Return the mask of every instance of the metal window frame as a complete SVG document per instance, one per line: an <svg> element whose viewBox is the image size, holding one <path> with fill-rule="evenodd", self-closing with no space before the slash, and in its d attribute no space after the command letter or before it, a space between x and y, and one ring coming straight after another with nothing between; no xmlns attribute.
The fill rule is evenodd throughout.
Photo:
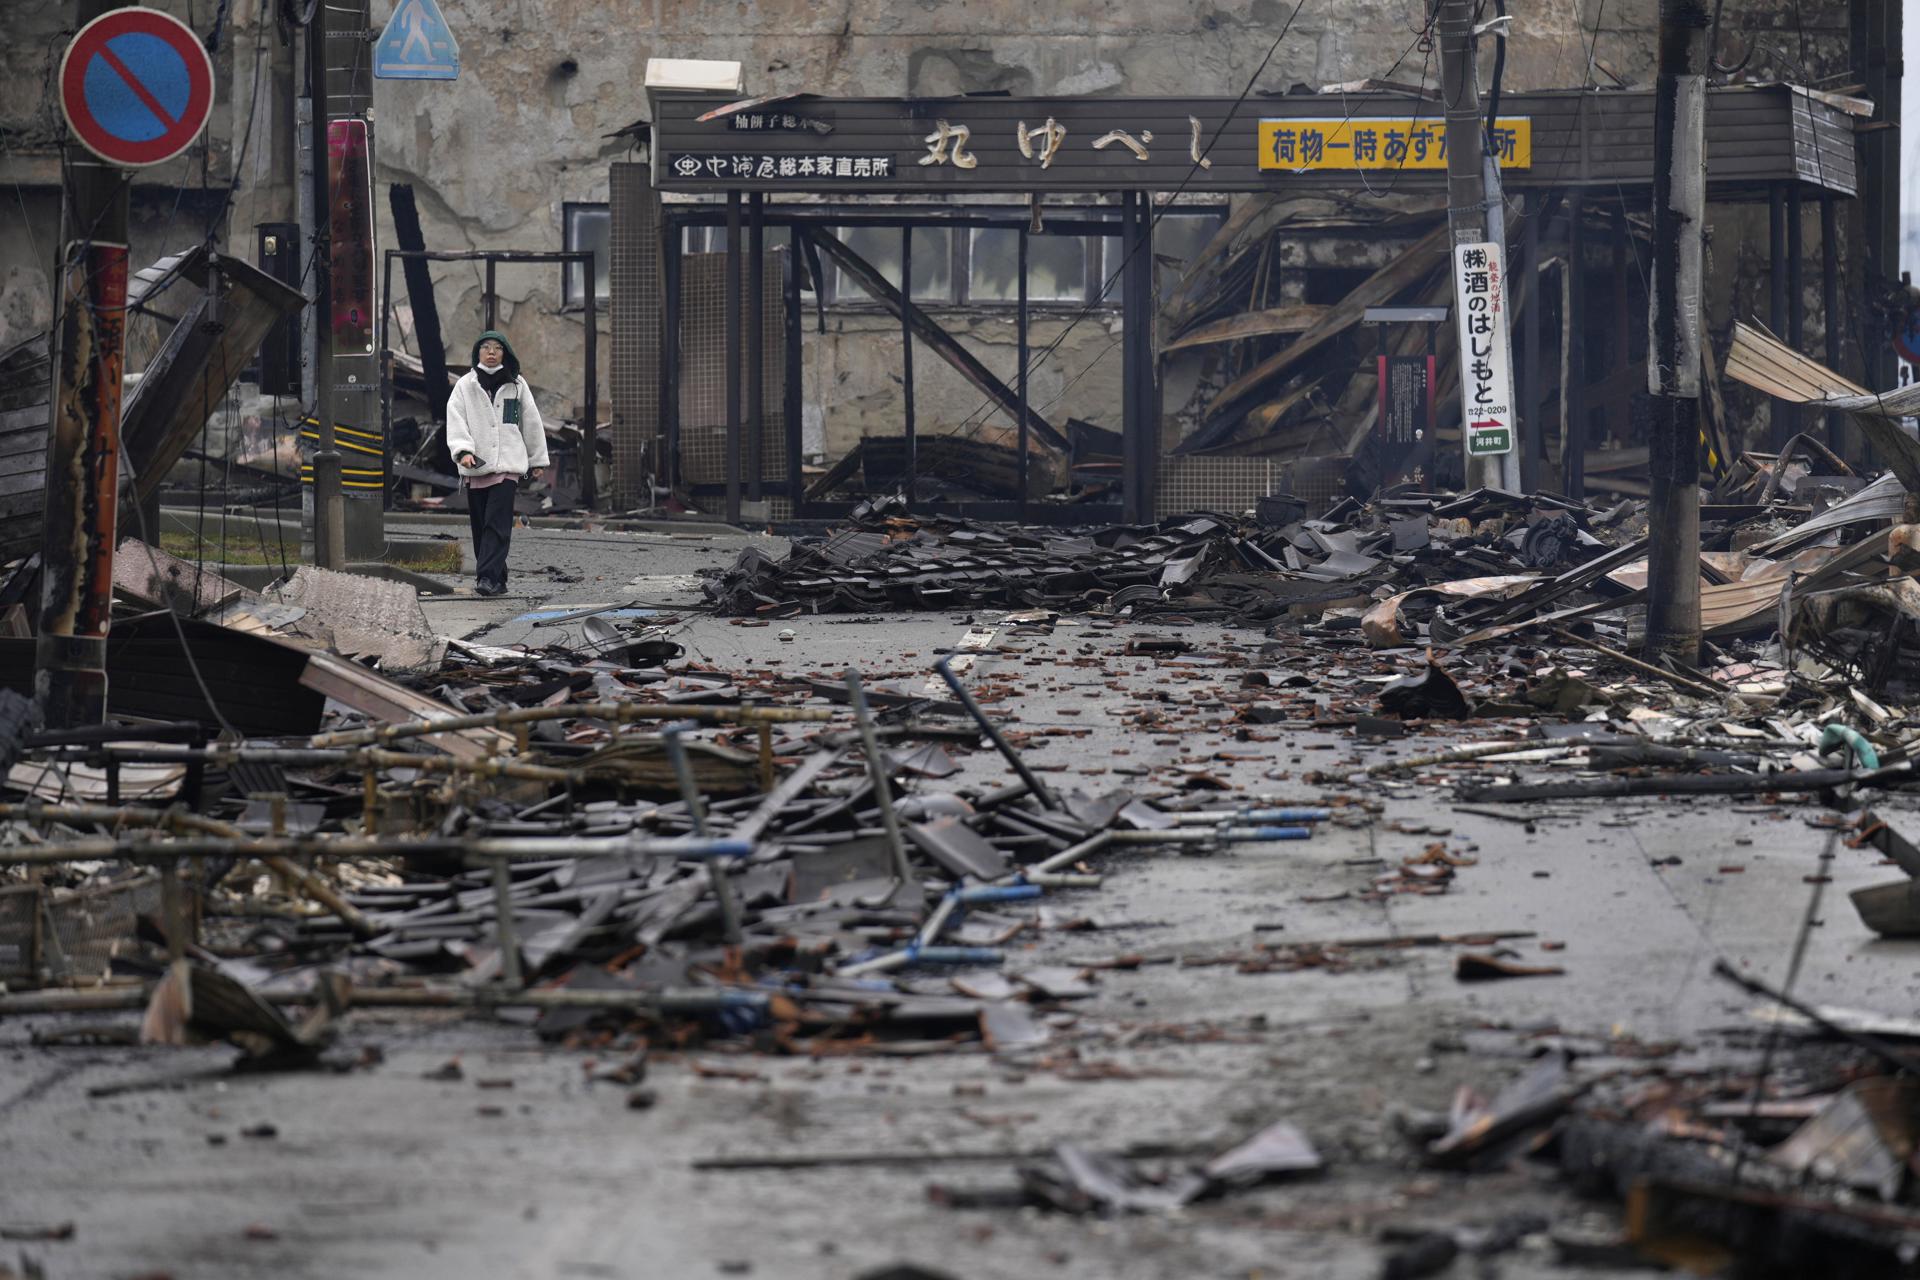
<svg viewBox="0 0 1920 1280"><path fill-rule="evenodd" d="M1226 222L1229 207L1223 203L1196 206L1174 206L1155 211L1152 215L1156 234L1168 221L1203 218L1211 222L1215 232ZM1100 279L1094 288L1102 286L1108 278L1120 274L1125 257L1124 242L1112 238L1105 240ZM1120 301L1117 294L1103 301L1102 306L1119 307ZM1156 256L1154 277L1155 289L1159 288L1159 264ZM1114 286L1118 287L1124 282L1116 277Z"/></svg>
<svg viewBox="0 0 1920 1280"><path fill-rule="evenodd" d="M989 225L1011 230L1030 225L1030 207L1008 203L978 204L944 202L919 204L809 205L809 224L824 232L857 225L897 227L910 220L918 227L936 226L954 232L951 239L953 294L944 299L915 298L916 304L938 312L980 307L992 313L1018 310L1017 299L975 299L971 292L971 235L958 233ZM1115 205L1079 204L1058 206L1048 214L1047 221L1082 228L1058 232L1043 225L1042 235L1073 235L1085 242L1088 258L1086 291L1080 298L1051 300L1029 299L1028 312L1041 316L1070 314L1091 306L1102 312L1119 310L1122 304L1117 289L1103 297L1101 291L1124 257L1124 250L1111 242L1124 238L1122 209ZM703 206L722 207L716 200L691 199L668 204L682 233L681 253L725 252L724 227L720 218L703 219L698 212ZM840 294L837 269L825 272L826 296L818 301L826 308L853 314L879 313L883 309L858 294L851 297ZM1168 205L1155 210L1155 218L1203 218L1223 224L1229 207L1221 201L1201 203ZM702 231L705 249L688 245L686 237L695 230Z"/></svg>
<svg viewBox="0 0 1920 1280"><path fill-rule="evenodd" d="M607 290L601 291L596 286L594 266L591 262L582 271L588 282L586 292L592 293L595 308L609 307L611 300L611 201L562 201L562 252L593 254L593 250L579 249L575 243L573 218L577 211L599 211L607 218L608 236L609 277ZM561 268L561 310L566 311L583 310L587 301L571 289L570 263Z"/></svg>
<svg viewBox="0 0 1920 1280"><path fill-rule="evenodd" d="M1108 234L1076 233L1072 238L1080 240L1083 266L1083 285L1079 296L1071 298L1039 298L1028 295L1028 310L1044 313L1077 311L1090 306L1103 310L1117 308L1118 300L1102 296L1103 273L1108 243L1117 237L1119 222L1115 220L1116 231ZM963 305L1000 310L1018 308L1018 298L974 298L972 284L973 233L984 230L1013 230L1012 228L968 227L964 238ZM1040 237L1069 238L1063 233L1054 233L1043 230ZM1030 233L1021 240L1029 241L1034 238Z"/></svg>
<svg viewBox="0 0 1920 1280"><path fill-rule="evenodd" d="M1117 218L1055 216L1053 234L1129 238L1137 250L1125 256L1128 287L1121 305L1127 336L1123 358L1123 500L1063 506L1032 506L1024 499L951 502L910 498L912 509L978 519L1032 521L1045 524L1081 524L1112 520L1151 521L1157 484L1155 425L1160 413L1149 307L1153 293L1151 229L1156 213L1149 197L1126 191ZM724 202L703 200L665 203L662 208L666 315L662 337L662 424L669 477L679 446L679 353L676 334L679 296L679 261L687 227L727 227L729 266L728 298L739 299L737 284L751 254L738 192L729 192ZM833 227L853 222L901 229L933 224L958 229L979 225L1005 225L1029 234L1030 218L1024 207L990 215L949 203L914 208L894 205L863 218L813 205L757 200L754 219L764 228ZM800 473L802 415L797 412L805 363L797 358L803 317L797 282L790 277L786 292L788 363L785 389L788 476L783 484L797 520L843 519L856 503L806 499ZM725 496L727 522L739 524L745 483L747 413L735 394L728 395L728 483L690 488L696 496ZM743 358L745 318L730 307L728 319L728 366ZM1021 368L1016 374L1018 404L1027 404L1025 308L1016 308ZM904 424L911 458L915 431L910 411Z"/></svg>

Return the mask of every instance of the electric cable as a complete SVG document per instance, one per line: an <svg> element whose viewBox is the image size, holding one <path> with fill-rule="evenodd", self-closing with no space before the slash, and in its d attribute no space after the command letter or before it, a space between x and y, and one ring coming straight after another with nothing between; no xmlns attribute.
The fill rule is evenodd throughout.
<svg viewBox="0 0 1920 1280"><path fill-rule="evenodd" d="M1177 200L1198 173L1248 97L1290 31L1306 0L1297 0L1294 8L1215 132L1169 199L1168 206ZM1162 212L1152 215L1147 234L1130 245L1120 264L1108 277L1096 296L1084 304L1060 334L1038 353L1030 357L1022 373L1028 377L1106 297L1142 244L1150 243L1152 230L1165 215L1164 206ZM997 402L988 396L962 422L960 430L967 433L986 419L978 417L984 410L990 417Z"/></svg>
<svg viewBox="0 0 1920 1280"><path fill-rule="evenodd" d="M1425 46L1421 81L1410 123L1410 130L1420 123L1420 105L1426 101L1425 91L1430 78L1432 54L1432 27L1430 22L1403 51L1380 79L1389 79L1416 49ZM1052 397L1034 411L1043 412L1065 397L1068 391L1103 361L1122 341L1122 337L1110 337L1106 345ZM1367 195L1380 199L1392 193L1407 169L1404 162L1395 168L1393 178L1381 187L1375 189L1364 170L1356 170ZM1395 95L1392 90L1358 95L1358 102L1346 105L1347 95L1341 95L1347 113L1334 128L1335 133L1350 124L1358 110L1367 103ZM1042 358L1054 348L1050 347L1039 354ZM1031 377L1033 361L1027 369ZM971 425L971 416L964 425Z"/></svg>

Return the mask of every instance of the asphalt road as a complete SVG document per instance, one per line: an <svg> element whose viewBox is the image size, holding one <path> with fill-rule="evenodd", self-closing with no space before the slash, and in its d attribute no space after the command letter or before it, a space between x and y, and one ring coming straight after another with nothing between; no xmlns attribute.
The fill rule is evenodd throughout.
<svg viewBox="0 0 1920 1280"><path fill-rule="evenodd" d="M1670 1045L1650 1060L1671 1065L1733 1053L1717 1031L1751 1025L1752 1000L1709 975L1719 957L1773 981L1782 977L1828 840L1817 805L1552 802L1532 824L1462 812L1439 787L1407 783L1344 789L1382 802L1374 823L1324 828L1315 839L1190 855L1125 853L1106 859L1104 887L1048 899L1068 927L1024 935L1017 966L1146 957L1135 970L1103 970L1038 1051L802 1059L701 1053L696 1062L750 1077L701 1075L690 1056L657 1055L650 1077L659 1105L629 1112L621 1087L589 1084L586 1055L541 1047L525 1029L442 1016L354 1015L346 1048L378 1044L385 1063L346 1074L240 1078L90 1099L88 1088L217 1065L228 1052L31 1045L46 1019L0 1021L0 1228L73 1221L71 1241L0 1243L0 1266L20 1252L54 1277L769 1277L835 1280L906 1261L955 1277L1376 1277L1384 1227L1480 1222L1531 1209L1564 1223L1593 1212L1539 1174L1448 1175L1421 1170L1400 1124L1407 1116L1445 1110L1458 1085L1491 1090L1520 1072L1552 1031L1603 1058ZM1218 696L1258 662L1259 634L1184 627L1196 651L1174 664L1123 653L1142 628L1066 620L1048 635L1000 633L969 679L1010 692L993 704L1058 788L1165 790L1200 770L1272 799L1311 801L1327 792L1305 775L1436 749L1433 738L1369 747L1344 734L1226 727ZM1327 1160L1324 1177L1240 1193L1175 1214L1106 1221L935 1206L928 1185L1012 1186L1014 1161L942 1162L942 1154L1161 1141L1220 1148L1283 1118L1302 1126ZM774 539L535 530L515 535L513 594L494 601L453 593L425 605L440 631L499 645L564 640L545 615L586 604L691 601L687 575ZM674 634L694 658L724 669L834 675L851 666L877 682L919 684L971 621L959 613L792 620L762 628L687 613ZM1915 947L1873 940L1844 899L1848 890L1888 879L1875 854L1837 849L1798 990L1818 1002L1905 1013L1916 1001ZM1508 944L1521 962L1564 966L1565 975L1466 985L1453 977L1454 946L1383 946L1342 971L1255 972L1192 960L1244 954L1256 943L1483 933L1527 933ZM695 1173L701 1156L925 1151L923 1165ZM1376 877L1436 843L1466 863L1443 895L1366 894ZM1493 1264L1503 1277L1568 1275L1538 1238ZM1007 776L992 753L971 753L951 787ZM466 1073L457 1083L422 1077L456 1054ZM1158 729L1132 723L1147 704L1163 713ZM239 1136L264 1120L277 1137Z"/></svg>

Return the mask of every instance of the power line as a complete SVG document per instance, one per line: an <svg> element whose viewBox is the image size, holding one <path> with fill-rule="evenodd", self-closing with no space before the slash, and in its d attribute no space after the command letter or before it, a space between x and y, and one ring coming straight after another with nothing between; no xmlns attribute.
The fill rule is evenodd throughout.
<svg viewBox="0 0 1920 1280"><path fill-rule="evenodd" d="M1423 63L1420 91L1415 98L1415 106L1409 127L1418 125L1420 118L1420 104L1425 101L1425 90L1430 77L1432 57L1432 25L1430 20L1429 25L1420 31L1380 79L1385 80L1392 76L1416 48L1424 47L1426 54ZM1106 358L1122 339L1110 338L1107 344L1051 398L1036 411L1043 412L1061 399L1081 380ZM1395 91L1381 90L1373 93L1354 95L1355 100L1351 105L1347 104L1348 95L1340 95L1347 111L1335 128L1336 132L1354 120L1356 111L1366 104L1385 97L1396 96ZM1368 195L1378 199L1392 194L1407 169L1404 161L1395 168L1394 178L1381 188L1374 188L1362 170L1357 170ZM1030 376L1033 367L1030 363L1028 370ZM1049 347L1042 357L1054 348Z"/></svg>
<svg viewBox="0 0 1920 1280"><path fill-rule="evenodd" d="M1204 149L1193 162L1168 202L1176 201L1204 166L1218 142L1232 122L1289 32L1306 0L1296 0L1295 7ZM1053 341L1027 361L1020 375L1028 377L1106 297L1142 244L1150 243L1152 231L1165 216L1165 207L1150 220L1147 235L1134 243L1094 297L1087 302ZM985 421L977 417L984 410L990 413L995 402L992 397L988 397L961 423L963 432Z"/></svg>

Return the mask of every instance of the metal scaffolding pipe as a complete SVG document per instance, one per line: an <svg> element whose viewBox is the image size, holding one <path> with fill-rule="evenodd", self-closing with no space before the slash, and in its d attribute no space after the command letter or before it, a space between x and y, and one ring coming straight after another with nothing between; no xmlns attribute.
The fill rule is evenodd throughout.
<svg viewBox="0 0 1920 1280"><path fill-rule="evenodd" d="M478 860L502 857L525 861L577 859L614 856L703 858L747 855L753 844L743 840L611 837L440 838L421 840L372 839L361 837L264 837L244 839L204 836L194 838L152 841L92 838L33 848L0 848L0 865L55 865L68 862L116 859L127 862L160 863L183 858L327 856L347 860L403 857L414 854L460 854Z"/></svg>
<svg viewBox="0 0 1920 1280"><path fill-rule="evenodd" d="M770 993L729 988L669 988L658 991L580 990L564 988L527 990L423 988L350 988L346 1004L367 1008L460 1008L480 1010L504 1007L547 1009L627 1009L665 1013L692 1013L728 1009L766 1009ZM144 986L54 990L0 996L0 1017L61 1012L102 1012L145 1007L150 995ZM260 998L277 1005L306 1006L324 1002L323 992L257 992Z"/></svg>
<svg viewBox="0 0 1920 1280"><path fill-rule="evenodd" d="M467 715L434 717L361 729L315 735L308 744L316 749L368 745L445 732L542 722L557 719L586 718L620 722L673 719L690 719L757 724L828 721L834 713L817 708L640 704L598 702L547 707L520 707Z"/></svg>

